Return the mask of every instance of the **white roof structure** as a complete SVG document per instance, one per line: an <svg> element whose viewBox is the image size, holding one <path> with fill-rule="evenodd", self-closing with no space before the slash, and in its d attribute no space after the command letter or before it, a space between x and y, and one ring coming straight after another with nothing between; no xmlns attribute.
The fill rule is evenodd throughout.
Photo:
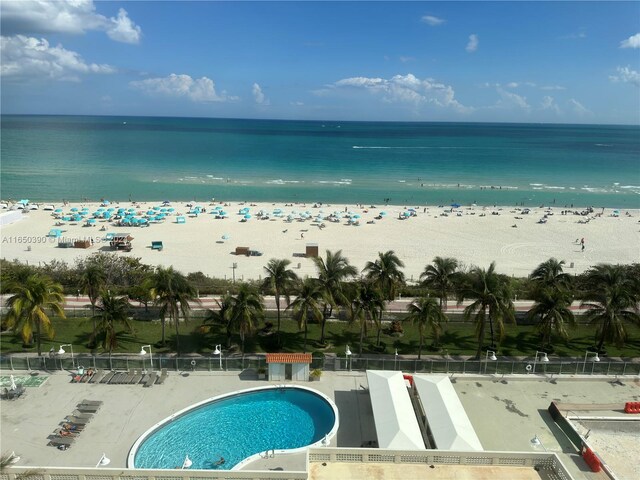
<svg viewBox="0 0 640 480"><path fill-rule="evenodd" d="M379 447L402 450L424 450L425 446L419 426L403 376L401 372L367 370L367 377Z"/></svg>
<svg viewBox="0 0 640 480"><path fill-rule="evenodd" d="M448 376L444 375L414 375L414 385L417 390L427 422L437 449L442 450L468 451L472 450L483 451L482 446L458 396Z"/></svg>

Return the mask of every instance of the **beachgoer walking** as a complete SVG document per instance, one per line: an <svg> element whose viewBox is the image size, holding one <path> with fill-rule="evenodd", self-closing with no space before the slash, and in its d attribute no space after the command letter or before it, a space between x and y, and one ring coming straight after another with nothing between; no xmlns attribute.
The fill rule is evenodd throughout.
<svg viewBox="0 0 640 480"><path fill-rule="evenodd" d="M584 252L585 248L585 246L583 242L581 246L581 251Z"/></svg>
<svg viewBox="0 0 640 480"><path fill-rule="evenodd" d="M584 239L585 238L581 238L580 242L582 246L583 244L583 247L585 242Z"/></svg>

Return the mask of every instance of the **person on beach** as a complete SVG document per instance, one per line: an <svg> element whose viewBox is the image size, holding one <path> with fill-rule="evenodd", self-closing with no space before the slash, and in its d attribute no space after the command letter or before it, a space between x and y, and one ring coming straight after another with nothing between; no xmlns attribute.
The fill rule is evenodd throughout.
<svg viewBox="0 0 640 480"><path fill-rule="evenodd" d="M585 249L585 245L583 242L581 246L581 250L583 253Z"/></svg>

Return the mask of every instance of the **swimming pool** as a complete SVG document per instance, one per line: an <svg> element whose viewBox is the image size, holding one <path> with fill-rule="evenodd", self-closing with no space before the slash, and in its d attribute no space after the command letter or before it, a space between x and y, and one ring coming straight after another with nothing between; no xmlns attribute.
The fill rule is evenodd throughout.
<svg viewBox="0 0 640 480"><path fill-rule="evenodd" d="M249 457L274 449L276 454L303 448L315 444L322 444L325 438L329 440L335 435L338 427L338 411L331 399L312 389L299 386L263 387L236 392L215 397L191 406L156 424L138 439L129 453L128 468L176 469L182 467L187 454L192 463L191 469L212 469L229 470ZM215 465L221 457L225 459L224 465Z"/></svg>

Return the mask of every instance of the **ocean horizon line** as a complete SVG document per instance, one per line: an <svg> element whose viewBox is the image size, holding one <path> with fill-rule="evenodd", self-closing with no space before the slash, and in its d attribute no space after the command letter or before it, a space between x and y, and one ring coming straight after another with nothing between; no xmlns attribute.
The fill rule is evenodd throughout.
<svg viewBox="0 0 640 480"><path fill-rule="evenodd" d="M231 121L250 121L310 123L337 122L352 124L356 123L378 125L382 124L451 125L491 125L502 126L506 125L523 126L552 126L569 127L573 126L582 127L625 127L640 128L640 123L635 124L607 123L589 123L536 122L462 121L432 120L364 120L342 119L308 119L286 118L240 117L179 116L173 115L143 115L121 114L87 114L45 113L21 113L1 112L0 117L74 117L105 118L130 118L153 119L208 120Z"/></svg>

